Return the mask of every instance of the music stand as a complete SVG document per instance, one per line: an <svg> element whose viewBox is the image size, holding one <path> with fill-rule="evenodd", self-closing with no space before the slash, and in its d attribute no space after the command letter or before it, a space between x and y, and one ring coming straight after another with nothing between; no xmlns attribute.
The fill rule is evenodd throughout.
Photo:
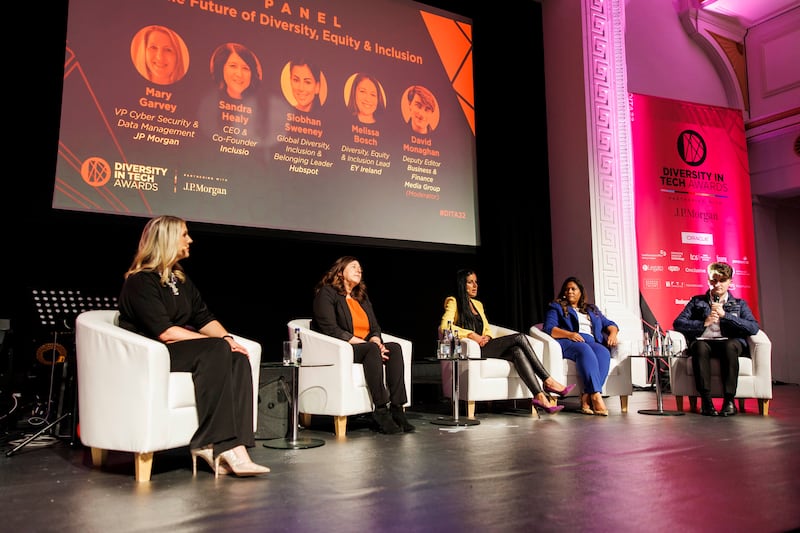
<svg viewBox="0 0 800 533"><path fill-rule="evenodd" d="M72 365L66 349L58 341L59 335L73 335L72 351L74 354L74 324L78 314L88 310L99 309L118 309L117 297L83 295L80 290L58 289L33 289L32 294L34 312L39 326L50 330L53 335L53 342L42 346L37 352L37 358L44 363L53 365L63 363L56 419L6 453L7 458L55 426L55 436L60 436L60 423L67 418L71 419L70 433L66 436L70 437L70 445L74 445L77 432L77 395L76 376L71 370ZM71 396L69 409L65 409L65 397L68 392ZM52 398L48 397L48 414ZM50 360L46 359L48 352L52 354Z"/></svg>

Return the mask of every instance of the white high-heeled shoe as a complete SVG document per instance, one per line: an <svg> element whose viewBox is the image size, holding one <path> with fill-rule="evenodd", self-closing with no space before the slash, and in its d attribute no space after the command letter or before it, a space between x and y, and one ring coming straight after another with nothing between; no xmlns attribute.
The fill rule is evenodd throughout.
<svg viewBox="0 0 800 533"><path fill-rule="evenodd" d="M258 465L249 460L243 459L236 455L235 451L232 449L219 454L215 459L215 478L219 474L222 468L226 467L235 474L240 477L253 476L264 474L270 472L269 467Z"/></svg>

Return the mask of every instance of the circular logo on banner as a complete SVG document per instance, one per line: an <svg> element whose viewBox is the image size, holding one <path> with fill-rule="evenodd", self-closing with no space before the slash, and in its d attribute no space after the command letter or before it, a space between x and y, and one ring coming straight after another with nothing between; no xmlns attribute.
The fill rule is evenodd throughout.
<svg viewBox="0 0 800 533"><path fill-rule="evenodd" d="M677 141L677 150L681 158L687 165L694 166L699 166L705 161L707 154L707 148L704 140L700 134L692 130L685 130L679 134Z"/></svg>

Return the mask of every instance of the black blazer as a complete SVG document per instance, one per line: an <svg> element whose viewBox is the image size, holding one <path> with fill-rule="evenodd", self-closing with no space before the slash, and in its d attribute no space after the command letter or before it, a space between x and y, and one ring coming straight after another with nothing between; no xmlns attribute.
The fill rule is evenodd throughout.
<svg viewBox="0 0 800 533"><path fill-rule="evenodd" d="M335 288L329 285L324 285L314 297L311 325L311 329L332 337L348 341L354 336L354 329L352 317L345 295L338 294ZM365 340L368 340L374 336L381 338L381 330L374 313L371 303L367 297L361 304L369 319L369 332Z"/></svg>

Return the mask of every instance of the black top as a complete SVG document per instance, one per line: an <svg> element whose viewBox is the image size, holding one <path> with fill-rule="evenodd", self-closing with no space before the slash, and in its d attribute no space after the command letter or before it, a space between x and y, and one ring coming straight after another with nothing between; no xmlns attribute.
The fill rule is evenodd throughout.
<svg viewBox="0 0 800 533"><path fill-rule="evenodd" d="M119 325L124 328L154 339L171 326L178 326L198 330L215 319L203 300L200 293L188 277L182 282L176 279L176 291L169 285L162 287L159 274L152 271L142 271L130 276L125 280L120 294L119 303L120 316Z"/></svg>
<svg viewBox="0 0 800 533"><path fill-rule="evenodd" d="M353 336L354 329L352 317L345 295L338 294L335 288L329 285L324 285L314 298L313 307L313 316L310 329L348 342ZM381 331L369 299L368 298L359 303L367 315L369 322L369 332L365 340L377 336L381 339Z"/></svg>

